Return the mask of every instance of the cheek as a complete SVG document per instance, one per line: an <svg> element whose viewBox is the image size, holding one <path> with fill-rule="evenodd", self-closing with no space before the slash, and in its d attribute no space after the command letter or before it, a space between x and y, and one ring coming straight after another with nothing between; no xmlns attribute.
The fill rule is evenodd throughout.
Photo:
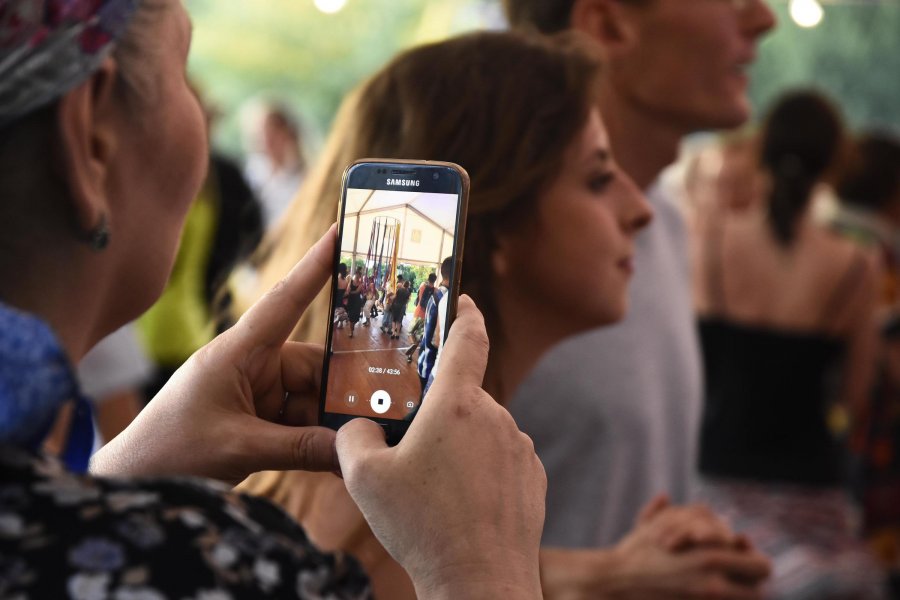
<svg viewBox="0 0 900 600"><path fill-rule="evenodd" d="M640 44L625 64L632 86L641 89L645 95L655 94L668 94L689 84L697 74L699 66L695 64L699 57L709 61L709 56L700 51L701 45L694 40L695 33L681 24L666 24L645 31ZM678 95L657 96L657 101L668 102L678 102Z"/></svg>
<svg viewBox="0 0 900 600"><path fill-rule="evenodd" d="M164 282L174 262L186 217L201 188L209 161L204 118L196 102L190 97L181 103L172 107L160 121L159 133L161 137L158 147L162 149L155 167L156 193L148 200L153 204L152 221L157 224L154 235L156 249L151 270L155 273L162 273Z"/></svg>
<svg viewBox="0 0 900 600"><path fill-rule="evenodd" d="M668 112L688 114L709 103L712 97L720 96L729 78L729 61L733 60L733 43L722 31L727 31L728 25L724 23L697 23L691 22L667 25L651 36L653 42L647 43L630 69L632 84L642 102Z"/></svg>
<svg viewBox="0 0 900 600"><path fill-rule="evenodd" d="M584 218L577 232L572 232L569 243L574 245L569 251L582 267L581 285L586 300L589 304L586 308L598 318L606 322L620 318L623 310L629 278L620 268L618 261L624 257L627 249L622 233L613 214L605 206L594 206L592 218Z"/></svg>
<svg viewBox="0 0 900 600"><path fill-rule="evenodd" d="M172 181L179 189L175 191L183 217L188 207L200 188L208 168L209 158L205 120L201 108L192 94L185 99L182 118L175 125L175 130L170 138L179 146L173 149L173 153L180 158L183 170L179 173L173 175Z"/></svg>
<svg viewBox="0 0 900 600"><path fill-rule="evenodd" d="M207 147L204 115L197 100L186 86L173 81L163 94L165 109L158 109L150 121L153 130L150 134L157 138L152 146L156 149L153 159L155 166L154 172L160 191L159 202L164 206L168 217L183 218L191 202L195 197L202 183L209 160Z"/></svg>

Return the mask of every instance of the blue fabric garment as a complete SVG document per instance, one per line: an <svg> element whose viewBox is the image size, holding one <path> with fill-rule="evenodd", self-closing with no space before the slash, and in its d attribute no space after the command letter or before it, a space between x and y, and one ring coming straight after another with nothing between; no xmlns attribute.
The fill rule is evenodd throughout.
<svg viewBox="0 0 900 600"><path fill-rule="evenodd" d="M432 345L432 342L438 322L438 307L443 295L441 288L436 288L429 301L426 310L425 324L423 334L420 343L419 357L417 363L417 370L420 378L424 380L428 380L436 360L438 348Z"/></svg>
<svg viewBox="0 0 900 600"><path fill-rule="evenodd" d="M44 441L62 405L71 400L75 401L70 433L64 460L71 471L86 472L93 440L93 428L90 405L79 393L77 382L67 356L49 326L38 318L0 303L0 444L12 445L36 451Z"/></svg>

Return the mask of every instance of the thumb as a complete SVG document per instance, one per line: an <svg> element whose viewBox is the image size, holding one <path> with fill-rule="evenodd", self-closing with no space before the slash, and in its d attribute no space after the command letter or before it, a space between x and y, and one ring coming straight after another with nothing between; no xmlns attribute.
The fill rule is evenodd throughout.
<svg viewBox="0 0 900 600"><path fill-rule="evenodd" d="M365 462L367 458L376 452L387 448L384 431L377 423L363 418L357 418L342 426L337 433L335 446L341 472L352 479L356 468Z"/></svg>
<svg viewBox="0 0 900 600"><path fill-rule="evenodd" d="M282 345L288 338L302 315L324 287L331 273L331 263L336 241L336 229L334 225L328 231L291 270L288 275L272 288L249 309L244 314L232 329L232 335L238 335L248 340L251 345Z"/></svg>
<svg viewBox="0 0 900 600"><path fill-rule="evenodd" d="M452 386L456 391L462 386L482 387L489 354L489 342L483 317L469 296L459 296L457 315L452 324L452 330L447 330L447 337L443 347L440 367L435 375L434 387ZM423 408L428 405L423 402Z"/></svg>
<svg viewBox="0 0 900 600"><path fill-rule="evenodd" d="M755 551L755 546L752 541L747 535L743 534L737 534L735 542L735 549L743 551Z"/></svg>
<svg viewBox="0 0 900 600"><path fill-rule="evenodd" d="M637 518L637 524L641 524L653 519L653 518L670 505L670 500L667 494L660 494L655 497L642 508Z"/></svg>
<svg viewBox="0 0 900 600"><path fill-rule="evenodd" d="M260 419L255 419L252 426L245 427L244 431L252 441L250 451L245 456L251 462L248 466L249 471L274 470L334 471L338 468L335 450L335 431L322 427L293 427L271 423Z"/></svg>

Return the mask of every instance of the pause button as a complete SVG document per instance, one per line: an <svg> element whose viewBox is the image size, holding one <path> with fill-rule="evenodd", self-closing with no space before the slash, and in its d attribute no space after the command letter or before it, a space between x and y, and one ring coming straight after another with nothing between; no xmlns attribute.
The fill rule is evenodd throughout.
<svg viewBox="0 0 900 600"><path fill-rule="evenodd" d="M359 395L355 391L351 391L346 394L345 398L345 402L349 408L356 408L359 404Z"/></svg>
<svg viewBox="0 0 900 600"><path fill-rule="evenodd" d="M370 401L373 411L378 414L383 414L387 413L391 406L391 399L389 393L383 390L377 390L372 396Z"/></svg>

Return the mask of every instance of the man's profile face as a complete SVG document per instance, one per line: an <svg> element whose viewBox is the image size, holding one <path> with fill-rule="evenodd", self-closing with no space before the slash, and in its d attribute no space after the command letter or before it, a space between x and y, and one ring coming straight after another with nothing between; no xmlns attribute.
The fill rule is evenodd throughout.
<svg viewBox="0 0 900 600"><path fill-rule="evenodd" d="M633 49L620 55L609 71L618 93L625 96L631 105L681 128L685 133L702 129L732 128L742 123L751 115L747 94L748 80L747 69L755 58L758 39L775 24L775 18L764 0L655 0L627 6L625 10L639 37Z"/></svg>

